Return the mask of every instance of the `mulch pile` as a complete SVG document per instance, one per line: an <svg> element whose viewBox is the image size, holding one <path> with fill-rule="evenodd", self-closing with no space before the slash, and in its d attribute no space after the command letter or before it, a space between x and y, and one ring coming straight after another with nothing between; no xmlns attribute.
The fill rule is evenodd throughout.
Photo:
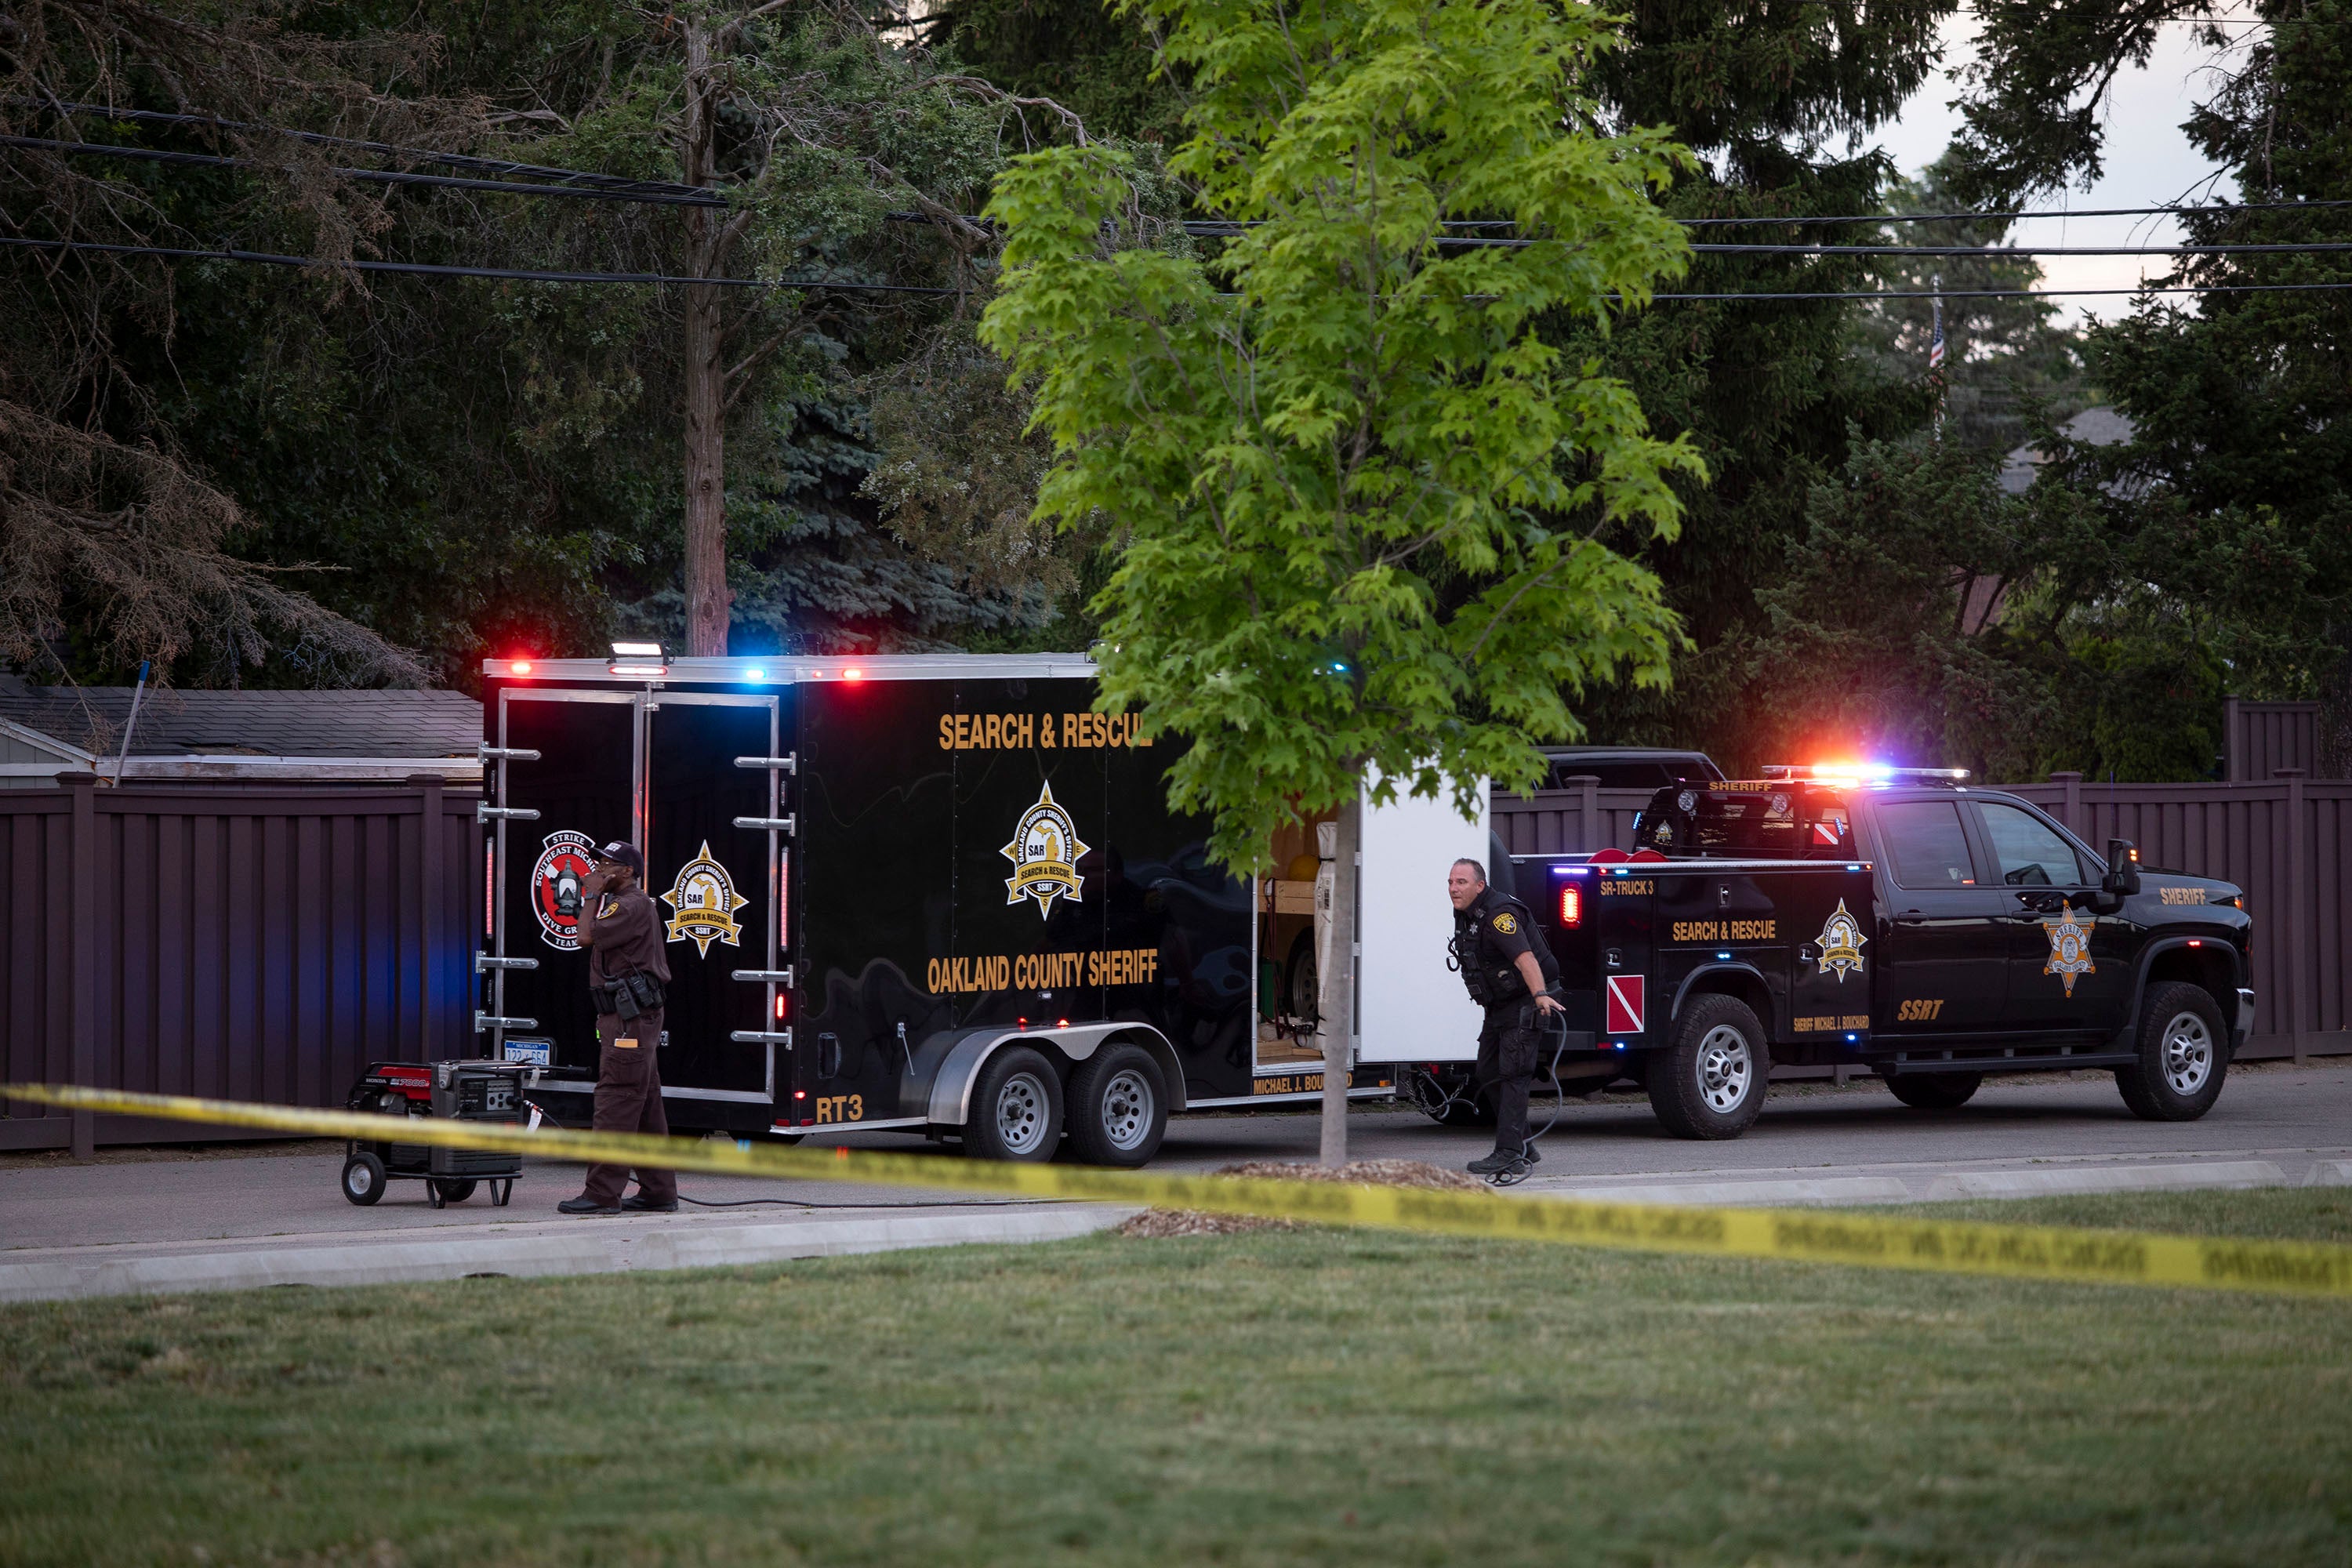
<svg viewBox="0 0 2352 1568"><path fill-rule="evenodd" d="M1420 1161L1381 1159L1350 1162L1335 1169L1316 1164L1260 1161L1230 1164L1212 1173L1216 1175L1255 1179L1281 1179L1478 1192L1487 1191L1485 1184L1463 1172L1450 1171ZM1306 1222L1154 1208L1138 1214L1118 1228L1118 1235L1145 1237L1178 1237L1305 1228Z"/></svg>

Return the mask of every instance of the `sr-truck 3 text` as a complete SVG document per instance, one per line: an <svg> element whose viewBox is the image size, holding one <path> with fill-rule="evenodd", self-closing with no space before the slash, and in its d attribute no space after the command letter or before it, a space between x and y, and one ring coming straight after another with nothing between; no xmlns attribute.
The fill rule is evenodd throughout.
<svg viewBox="0 0 2352 1568"><path fill-rule="evenodd" d="M1938 1110L1965 1103L1989 1072L2108 1068L2131 1110L2147 1120L2195 1120L2211 1108L2254 1019L2254 994L2246 986L2251 921L2241 889L2222 881L2141 868L2135 847L2118 838L2100 856L2030 803L1949 774L1902 769L1853 777L1774 768L1762 780L1683 784L1662 788L1637 819L1635 852L1515 858L1509 874L1560 960L1567 1026L1543 1054L1566 1093L1589 1093L1625 1079L1643 1084L1660 1121L1676 1136L1734 1138L1759 1115L1772 1063L1858 1065L1879 1074L1906 1105ZM1465 1121L1492 1116L1453 1066L1408 1073L1407 1085L1433 1114Z"/></svg>

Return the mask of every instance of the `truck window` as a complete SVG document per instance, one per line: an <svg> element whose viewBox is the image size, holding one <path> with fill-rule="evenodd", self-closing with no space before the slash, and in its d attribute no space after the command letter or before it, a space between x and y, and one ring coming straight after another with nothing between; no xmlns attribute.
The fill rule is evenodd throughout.
<svg viewBox="0 0 2352 1568"><path fill-rule="evenodd" d="M2043 821L2015 806L1991 802L1978 803L2002 881L2011 886L2079 886L2088 882L2072 847Z"/></svg>
<svg viewBox="0 0 2352 1568"><path fill-rule="evenodd" d="M1883 803L1876 812L1880 834L1897 885L1911 889L1975 885L1975 876L1957 804L1946 800Z"/></svg>

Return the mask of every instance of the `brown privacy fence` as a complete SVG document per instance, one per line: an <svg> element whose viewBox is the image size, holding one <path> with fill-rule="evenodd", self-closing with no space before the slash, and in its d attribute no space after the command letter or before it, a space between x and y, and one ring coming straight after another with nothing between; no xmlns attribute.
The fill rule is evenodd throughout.
<svg viewBox="0 0 2352 1568"><path fill-rule="evenodd" d="M2044 784L1995 786L2039 805L2097 850L2112 837L2133 840L2147 867L2226 879L2246 890L2253 918L2252 984L2257 993L2256 1030L2245 1053L2248 1058L2352 1052L2352 781L2283 777L2259 783L2118 784L2085 782L2079 774L2059 773ZM1587 852L1607 847L1632 848L1633 821L1653 791L1587 787L1494 796L1495 830L1511 854Z"/></svg>
<svg viewBox="0 0 2352 1568"><path fill-rule="evenodd" d="M424 774L390 786L139 784L100 788L95 774L67 773L57 789L0 792L0 1080L49 1081L309 1106L339 1106L364 1062L380 1058L430 1059L466 1053L472 1039L472 956L482 917L484 841L474 816L479 793ZM0 1103L0 1151L203 1137L187 1128Z"/></svg>

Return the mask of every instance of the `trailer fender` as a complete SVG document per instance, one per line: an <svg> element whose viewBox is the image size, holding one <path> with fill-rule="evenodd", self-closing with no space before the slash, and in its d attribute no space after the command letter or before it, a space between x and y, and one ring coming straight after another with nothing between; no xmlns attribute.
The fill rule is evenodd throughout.
<svg viewBox="0 0 2352 1568"><path fill-rule="evenodd" d="M971 1088L988 1060L998 1050L1017 1043L1045 1048L1073 1066L1115 1040L1133 1043L1150 1051L1161 1067L1173 1112L1186 1110L1186 1089L1180 1061L1171 1046L1155 1027L1137 1022L1115 1022L1049 1028L987 1028L950 1031L927 1038L914 1055L914 1069L904 1081L900 1115L923 1117L934 1126L962 1127L968 1119Z"/></svg>

